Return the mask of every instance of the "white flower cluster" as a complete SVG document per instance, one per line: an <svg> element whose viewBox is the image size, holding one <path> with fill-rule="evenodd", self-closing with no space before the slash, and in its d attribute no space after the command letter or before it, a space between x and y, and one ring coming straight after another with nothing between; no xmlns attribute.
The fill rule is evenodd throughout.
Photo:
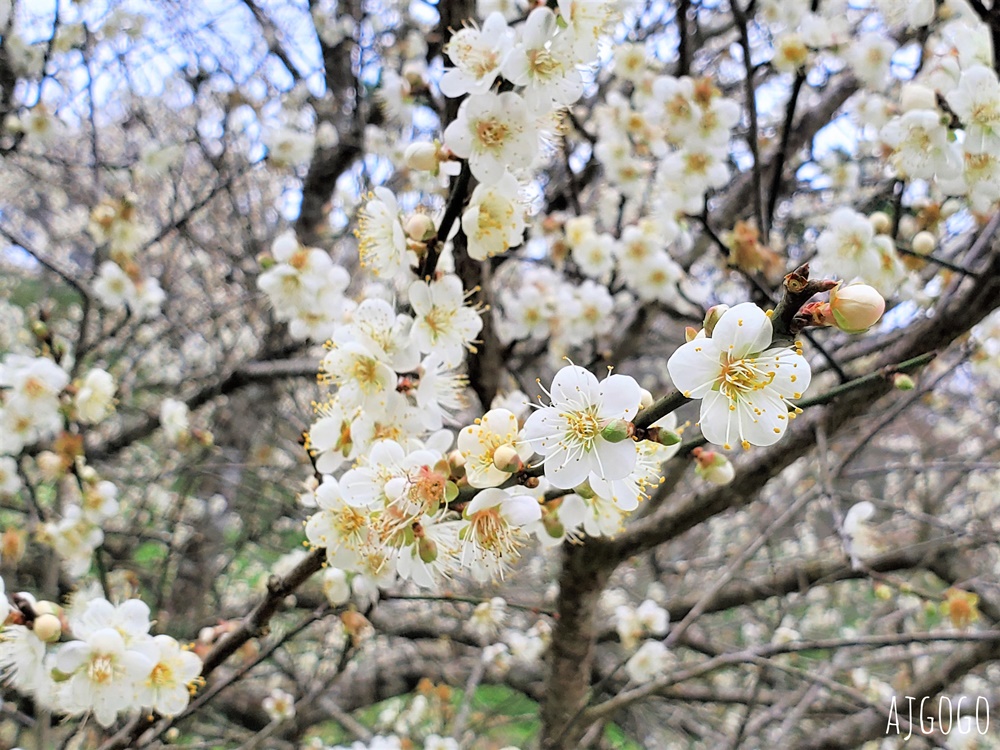
<svg viewBox="0 0 1000 750"><path fill-rule="evenodd" d="M67 372L49 358L7 353L0 365L0 454L18 455L26 445L55 436L63 427L60 395L69 383L70 378Z"/></svg>
<svg viewBox="0 0 1000 750"><path fill-rule="evenodd" d="M498 406L459 433L457 451L445 455L452 438L447 431L425 436L430 427L415 414L403 425L398 420L414 407L392 386L400 377L386 361L361 348L353 334L323 361L326 374L339 373L339 391L309 434L318 469L326 473L312 497L320 510L309 519L306 530L310 544L326 548L328 563L338 569L365 573L384 585L399 577L427 587L463 568L479 581L502 575L531 532L547 543L556 543L577 528L594 535L615 533L624 518L661 479L660 466L677 450L650 441L636 442L628 430L644 395L634 379L614 374L601 383L585 369L569 365L556 374L551 387L551 406L538 409L523 425L513 412ZM381 309L382 338L370 336L365 341L382 340L381 357L413 357L406 316L393 317L389 306L370 299L359 307L356 326L368 307ZM553 487L578 491L542 508L532 491L519 485L503 488L536 452L543 457L545 478ZM400 408L394 432L372 424L367 408L380 415L391 396ZM331 473L352 457L355 464L337 478ZM361 388L355 372L362 372L377 387ZM346 348L352 360L331 362L330 357ZM663 427L674 426L669 416Z"/></svg>
<svg viewBox="0 0 1000 750"><path fill-rule="evenodd" d="M604 285L588 279L579 284L572 283L563 275L543 265L511 261L506 264L501 273L517 274L517 283L501 286L495 314L498 319L498 333L504 342L528 340L540 342L548 341L550 358L555 361L575 348L610 332L614 324L615 300Z"/></svg>
<svg viewBox="0 0 1000 750"><path fill-rule="evenodd" d="M116 606L101 597L77 603L65 610L50 602L37 602L28 594L21 592L17 624L6 625L0 632L0 671L15 689L50 710L72 715L92 712L99 724L109 728L121 714L153 710L165 715L175 715L187 708L192 690L197 686L202 667L200 658L167 635L150 636L149 608L141 600L129 599ZM3 619L7 619L10 609L0 580L0 594ZM58 642L64 634L71 636L70 641Z"/></svg>
<svg viewBox="0 0 1000 750"><path fill-rule="evenodd" d="M338 325L353 308L353 303L343 296L350 282L349 273L341 266L334 264L329 254L322 249L301 247L293 232L289 231L276 238L272 246L274 264L260 275L256 286L267 295L277 320L288 322L291 337L300 340L324 341L332 336Z"/></svg>

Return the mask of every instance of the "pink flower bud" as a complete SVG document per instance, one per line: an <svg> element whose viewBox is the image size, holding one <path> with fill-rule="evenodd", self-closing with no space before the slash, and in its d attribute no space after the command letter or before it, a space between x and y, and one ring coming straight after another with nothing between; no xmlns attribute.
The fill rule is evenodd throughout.
<svg viewBox="0 0 1000 750"><path fill-rule="evenodd" d="M696 474L700 477L711 483L719 485L726 485L733 481L735 474L735 470L732 464L725 455L711 451L707 451L699 448L693 451L696 461Z"/></svg>
<svg viewBox="0 0 1000 750"><path fill-rule="evenodd" d="M868 329L880 319L885 309L885 302L881 295L872 287L862 284L857 284L844 287L839 287L830 291L830 305L834 318L835 325L840 329L848 333L859 333Z"/></svg>

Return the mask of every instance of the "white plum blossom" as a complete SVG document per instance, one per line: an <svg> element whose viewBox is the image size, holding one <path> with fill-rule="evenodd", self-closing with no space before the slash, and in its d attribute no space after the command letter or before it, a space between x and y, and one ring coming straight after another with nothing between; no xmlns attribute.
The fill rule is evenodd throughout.
<svg viewBox="0 0 1000 750"><path fill-rule="evenodd" d="M359 408L371 414L381 415L391 394L395 393L398 378L394 370L375 353L359 342L349 341L331 349L322 360L320 371L327 382L338 387L338 396L345 409L350 410Z"/></svg>
<svg viewBox="0 0 1000 750"><path fill-rule="evenodd" d="M889 160L901 176L922 179L931 179L936 176L943 179L950 179L960 175L962 163L957 146L948 140L948 130L942 122L941 115L935 110L913 109L883 125L879 135L881 140L893 150Z"/></svg>
<svg viewBox="0 0 1000 750"><path fill-rule="evenodd" d="M507 409L497 408L489 411L472 425L463 428L459 433L457 445L465 460L466 476L470 485L478 488L497 487L510 477L512 472L497 466L496 459L498 449L502 447L509 456L524 461L531 457L533 452L529 444L519 440L519 427L517 417Z"/></svg>
<svg viewBox="0 0 1000 750"><path fill-rule="evenodd" d="M446 70L440 81L441 92L447 97L459 97L465 94L486 94L495 81L514 43L514 31L509 28L503 14L494 11L486 19L481 29L471 26L457 30L451 37L444 50L455 67Z"/></svg>
<svg viewBox="0 0 1000 750"><path fill-rule="evenodd" d="M503 69L504 76L517 86L524 86L522 94L531 112L541 114L557 106L567 106L577 101L583 93L582 77L576 67L578 60L574 54L572 34L558 32L558 24L554 12L546 7L537 7L532 10L521 29L520 40L505 62Z"/></svg>
<svg viewBox="0 0 1000 750"><path fill-rule="evenodd" d="M65 699L70 710L84 711L92 710L98 723L107 728L113 724L119 712L130 709L135 703L135 697L140 684L148 678L156 662L157 650L148 640L128 647L121 634L113 628L103 628L90 633L85 639L72 641L61 646L55 657L55 667L63 674L69 676Z"/></svg>
<svg viewBox="0 0 1000 750"><path fill-rule="evenodd" d="M402 269L407 249L406 236L399 218L399 209L395 196L387 188L377 187L369 196L367 202L359 212L358 222L359 226L355 233L358 239L361 265L376 276L393 277Z"/></svg>
<svg viewBox="0 0 1000 750"><path fill-rule="evenodd" d="M510 248L521 244L525 230L524 209L519 199L519 187L516 179L508 171L495 185L478 185L474 190L462 219L462 227L468 240L468 254L472 259L481 260L504 253Z"/></svg>
<svg viewBox="0 0 1000 750"><path fill-rule="evenodd" d="M852 567L857 570L861 568L863 558L871 556L877 552L876 535L875 531L867 525L867 521L874 515L875 509L874 505L868 501L862 501L852 506L844 518L841 528L845 550L851 561Z"/></svg>
<svg viewBox="0 0 1000 750"><path fill-rule="evenodd" d="M103 420L114 408L113 400L116 389L114 379L111 374L98 368L89 371L78 388L74 401L78 418L82 421L94 424Z"/></svg>
<svg viewBox="0 0 1000 750"><path fill-rule="evenodd" d="M409 300L414 312L415 318L411 334L420 351L426 353L436 352L445 364L452 366L460 364L465 350L482 328L482 320L478 312L465 304L465 294L460 279L453 275L447 275L436 282L414 281L409 288Z"/></svg>
<svg viewBox="0 0 1000 750"><path fill-rule="evenodd" d="M346 571L342 569L330 566L328 566L323 570L321 583L323 592L331 606L337 607L346 603L350 600L351 593L350 582Z"/></svg>
<svg viewBox="0 0 1000 750"><path fill-rule="evenodd" d="M19 474L17 461L13 458L8 456L0 456L0 497L15 495L21 489L22 485L21 479ZM2 594L2 579L0 579L0 594ZM0 621L7 618L4 616Z"/></svg>
<svg viewBox="0 0 1000 750"><path fill-rule="evenodd" d="M22 625L9 624L4 626L0 634L0 677L8 682L22 694L33 696L42 705L52 708L55 704L58 690L46 665L47 648L45 642L38 638L34 631Z"/></svg>
<svg viewBox="0 0 1000 750"><path fill-rule="evenodd" d="M404 314L397 314L392 306L385 300L374 298L364 300L353 312L350 324L339 328L333 336L334 344L344 344L351 341L358 342L397 372L401 373L414 370L420 362L420 353L411 339L412 318Z"/></svg>
<svg viewBox="0 0 1000 750"><path fill-rule="evenodd" d="M857 77L870 88L880 90L886 86L890 79L890 71L891 59L897 48L896 42L882 34L873 32L866 32L854 40L847 55Z"/></svg>
<svg viewBox="0 0 1000 750"><path fill-rule="evenodd" d="M148 676L139 683L136 699L138 705L150 708L165 716L174 716L180 713L187 707L191 697L189 685L200 676L203 666L201 659L194 652L182 648L176 640L166 635L158 635L152 638L152 642L156 649L153 666Z"/></svg>
<svg viewBox="0 0 1000 750"><path fill-rule="evenodd" d="M312 154L315 140L311 134L305 133L286 127L279 127L265 131L264 143L268 150L268 159L278 167L295 167L307 162Z"/></svg>
<svg viewBox="0 0 1000 750"><path fill-rule="evenodd" d="M272 721L283 721L293 719L296 713L294 696L278 688L274 688L269 695L265 697L262 703L262 707Z"/></svg>
<svg viewBox="0 0 1000 750"><path fill-rule="evenodd" d="M167 398L161 404L159 415L161 426L168 441L175 443L180 442L189 432L189 407L183 402L175 399Z"/></svg>
<svg viewBox="0 0 1000 750"><path fill-rule="evenodd" d="M962 72L958 85L946 94L945 99L965 128L965 138L962 145L965 151L972 154L989 153L996 155L1000 150L1000 82L995 71L983 65L975 65Z"/></svg>
<svg viewBox="0 0 1000 750"><path fill-rule="evenodd" d="M448 125L444 133L445 144L459 157L468 159L472 174L483 184L492 185L501 181L507 168L517 169L530 167L537 151L537 136L529 121L527 105L520 96L511 91L498 94L487 93L469 96L460 106L456 120Z"/></svg>
<svg viewBox="0 0 1000 750"><path fill-rule="evenodd" d="M649 682L661 675L669 664L669 651L661 641L647 640L630 658L625 666L626 673L631 681L642 684Z"/></svg>
<svg viewBox="0 0 1000 750"><path fill-rule="evenodd" d="M351 570L360 565L362 558L368 549L370 532L369 517L365 511L345 502L338 482L334 477L327 475L315 492L315 498L319 511L308 519L305 530L307 539L312 546L325 548L327 561L330 566Z"/></svg>
<svg viewBox="0 0 1000 750"><path fill-rule="evenodd" d="M459 538L463 565L469 569L475 579L482 582L497 576L502 577L506 567L518 559L525 526L541 518L541 509L535 498L525 495L512 495L502 489L490 488L483 490L476 495L463 512L463 525L459 531Z"/></svg>
<svg viewBox="0 0 1000 750"><path fill-rule="evenodd" d="M524 438L544 459L545 476L555 487L571 489L579 485L592 475L607 480L623 479L633 470L637 459L637 445L629 436L619 440L620 435L606 435L607 428L618 429L620 421L630 422L637 414L642 393L635 379L622 375L611 375L600 383L594 375L582 367L570 365L556 373L549 390L551 405L537 409L524 424Z"/></svg>
<svg viewBox="0 0 1000 750"><path fill-rule="evenodd" d="M734 444L767 446L779 441L790 420L788 399L798 399L809 386L811 373L808 361L794 350L784 347L771 347L772 327L769 317L753 303L742 303L727 310L718 321L710 338L699 338L683 344L668 360L668 371L676 387L688 398L701 399L700 423L703 434L708 441L730 449Z"/></svg>

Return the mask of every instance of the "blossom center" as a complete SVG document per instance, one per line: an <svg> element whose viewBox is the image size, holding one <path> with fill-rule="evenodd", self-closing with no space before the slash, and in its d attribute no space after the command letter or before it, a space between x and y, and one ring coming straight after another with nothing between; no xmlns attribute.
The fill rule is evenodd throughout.
<svg viewBox="0 0 1000 750"><path fill-rule="evenodd" d="M719 377L719 390L731 401L737 401L743 395L749 392L760 390L770 385L774 378L776 373L761 371L753 360L748 359L730 360L724 355L722 365L722 370Z"/></svg>
<svg viewBox="0 0 1000 750"><path fill-rule="evenodd" d="M175 682L173 672L169 665L164 662L159 662L154 667L147 681L149 685L156 687L162 687L171 685Z"/></svg>
<svg viewBox="0 0 1000 750"><path fill-rule="evenodd" d="M517 544L509 532L508 525L500 515L498 505L475 512L470 516L471 530L478 542L479 546L498 557L516 552Z"/></svg>
<svg viewBox="0 0 1000 750"><path fill-rule="evenodd" d="M510 131L509 125L495 118L493 119L477 121L475 127L478 140L486 149L497 149L502 146Z"/></svg>
<svg viewBox="0 0 1000 750"><path fill-rule="evenodd" d="M574 443L583 444L585 451L589 449L601 430L600 422L590 410L583 411L567 412L562 415L566 421L567 429L567 438Z"/></svg>
<svg viewBox="0 0 1000 750"><path fill-rule="evenodd" d="M92 659L88 669L88 676L92 682L103 684L108 682L114 677L114 664L111 656L107 655L99 655Z"/></svg>

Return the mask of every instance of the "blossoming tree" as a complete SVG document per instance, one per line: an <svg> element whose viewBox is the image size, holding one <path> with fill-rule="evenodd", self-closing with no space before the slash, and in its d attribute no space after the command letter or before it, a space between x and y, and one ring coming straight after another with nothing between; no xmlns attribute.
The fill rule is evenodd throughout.
<svg viewBox="0 0 1000 750"><path fill-rule="evenodd" d="M882 747L897 695L938 700L895 726L930 746L996 747L967 721L941 722L939 695L998 698L1000 643L996 390L1000 348L1000 11L978 2L795 0L635 3L618 0L388 2L249 0L228 4L0 1L0 265L0 673L4 678L0 747L486 748L673 747Z"/></svg>

